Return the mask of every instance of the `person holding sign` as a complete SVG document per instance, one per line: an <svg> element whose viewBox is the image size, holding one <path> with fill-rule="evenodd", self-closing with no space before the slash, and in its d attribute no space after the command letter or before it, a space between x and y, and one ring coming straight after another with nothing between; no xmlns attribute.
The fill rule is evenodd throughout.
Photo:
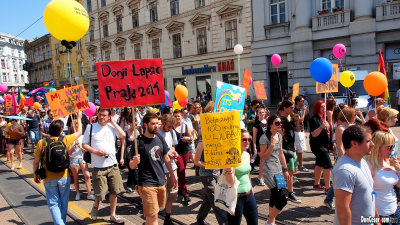
<svg viewBox="0 0 400 225"><path fill-rule="evenodd" d="M142 122L145 128L145 132L138 140L138 155L136 155L130 160L129 165L131 169L138 168L138 188L137 190L142 200L143 208L143 213L146 219L146 225L158 224L158 213L160 209L165 207L166 201L166 189L165 185L166 181L163 168L164 162L171 177L173 189L177 187L177 183L171 163L168 145L162 137L158 135L158 127L159 121L158 117L155 113L149 112L144 117Z"/></svg>
<svg viewBox="0 0 400 225"><path fill-rule="evenodd" d="M270 115L267 121L267 129L266 133L261 136L260 141L260 158L264 160L264 164L262 173L266 184L269 187L271 192L269 206L269 218L266 225L275 224L275 220L278 215L287 204L287 200L285 194L285 188L278 189L276 180L275 179L275 175L283 175L287 183L290 180L289 176L288 169L286 165L286 160L283 152L282 145L283 139L281 134L279 133L282 129L282 122L280 117L276 115Z"/></svg>
<svg viewBox="0 0 400 225"><path fill-rule="evenodd" d="M83 140L83 149L91 153L91 164L93 168L92 172L93 182L93 188L95 195L95 201L91 213L92 220L97 220L100 201L104 200L107 190L109 191L110 211L110 221L119 224L123 224L124 220L116 215L117 194L123 191L122 178L118 166L118 162L116 158L116 151L115 144L117 135L120 140L125 138L125 133L111 118L111 109L100 109L98 113L98 122L92 125L86 129ZM79 122L82 118L78 118Z"/></svg>
<svg viewBox="0 0 400 225"><path fill-rule="evenodd" d="M22 136L25 133L23 127L19 125L16 119L11 119L11 126L9 126L8 132L9 136L8 145L8 151L10 156L11 162L11 171L15 170L14 169L14 149L16 152L18 157L19 163L20 163L18 169L22 168L22 150L20 144L20 140Z"/></svg>

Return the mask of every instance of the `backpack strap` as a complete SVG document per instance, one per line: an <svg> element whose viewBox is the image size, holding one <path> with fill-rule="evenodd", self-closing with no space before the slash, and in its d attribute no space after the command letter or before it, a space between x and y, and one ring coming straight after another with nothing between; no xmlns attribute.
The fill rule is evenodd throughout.
<svg viewBox="0 0 400 225"><path fill-rule="evenodd" d="M89 140L89 146L91 146L92 132L92 128L93 124L91 124L90 127Z"/></svg>
<svg viewBox="0 0 400 225"><path fill-rule="evenodd" d="M43 160L45 152L46 142L46 138L43 138L42 141L42 146L41 161L40 159L41 166L39 167L43 167Z"/></svg>

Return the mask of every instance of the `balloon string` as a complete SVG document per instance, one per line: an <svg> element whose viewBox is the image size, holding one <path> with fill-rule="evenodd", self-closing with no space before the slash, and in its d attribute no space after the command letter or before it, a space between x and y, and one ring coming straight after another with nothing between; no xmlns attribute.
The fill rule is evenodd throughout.
<svg viewBox="0 0 400 225"><path fill-rule="evenodd" d="M278 67L275 69L277 70L278 80L280 93L282 101L283 101L282 89L280 81L280 77L278 69Z"/></svg>
<svg viewBox="0 0 400 225"><path fill-rule="evenodd" d="M350 124L348 120L342 110L339 105L336 105L337 109L338 107L340 111L348 124ZM335 98L332 93L328 91L328 92L327 93L331 95L331 97L335 99ZM329 85L325 84L327 89L328 90L328 86ZM325 94L326 96L326 93Z"/></svg>

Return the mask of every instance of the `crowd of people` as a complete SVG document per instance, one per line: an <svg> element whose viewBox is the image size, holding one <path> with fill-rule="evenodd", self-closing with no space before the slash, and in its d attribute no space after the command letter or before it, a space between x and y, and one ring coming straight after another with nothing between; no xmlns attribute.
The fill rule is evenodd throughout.
<svg viewBox="0 0 400 225"><path fill-rule="evenodd" d="M146 224L158 224L158 211L165 209L165 224L172 224L173 204L181 194L184 204L190 204L191 199L187 186L186 172L188 161L192 160L203 185L202 202L196 218L199 225L207 224L206 219L212 208L219 224L241 224L243 215L248 225L258 224L258 210L253 190L254 185L267 186L270 191L268 224L275 224L276 218L290 201L301 205L301 200L294 191L297 171L310 172L303 164L303 154L307 148L308 138L312 152L315 156L314 183L310 189L320 190L327 195L323 203L330 209L336 209L334 224L359 224L373 217L400 219L400 212L396 193L399 186L400 164L397 158L398 139L390 129L397 123L398 111L377 102L377 108L367 113L366 118L353 102L339 104L333 99L316 101L310 113L304 96L299 95L294 101L284 100L278 104L277 113L271 113L261 101L255 100L245 106L241 121L241 148L242 166L215 170L205 169L200 114L213 112L214 102L210 101L206 104L200 99L180 110L166 106L162 109L147 107L132 107L104 109L97 106L96 114L90 118L80 112L65 118L55 120L49 107L44 103L39 111L31 107L22 109L19 115L22 119L7 119L0 116L0 126L2 130L0 151L6 154L12 171L16 169L15 153L19 162L17 168L22 168L22 161L24 144L34 151L34 181L44 183L48 205L55 224L65 224L71 182L76 190L75 200L81 200L78 175L80 168L85 180L87 199L94 201L90 215L93 220L97 220L100 202L108 196L110 204L110 221L122 225L125 220L116 214L117 196L120 192L136 193L141 197ZM219 176L224 176L230 185L239 180L235 214L231 215L214 204L214 190ZM126 167L128 171L127 181L124 187L120 170ZM278 185L277 175L283 176L286 183L285 188ZM257 174L257 184L252 184L250 174ZM64 148L64 153L52 153ZM310 135L306 135L306 125ZM68 165L63 167L66 158Z"/></svg>

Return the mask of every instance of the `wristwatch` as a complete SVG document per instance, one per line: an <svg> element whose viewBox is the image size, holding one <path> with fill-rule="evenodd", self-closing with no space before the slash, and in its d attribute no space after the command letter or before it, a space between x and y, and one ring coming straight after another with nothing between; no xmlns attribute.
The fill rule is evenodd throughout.
<svg viewBox="0 0 400 225"><path fill-rule="evenodd" d="M282 172L287 172L289 170L286 168L282 168Z"/></svg>

